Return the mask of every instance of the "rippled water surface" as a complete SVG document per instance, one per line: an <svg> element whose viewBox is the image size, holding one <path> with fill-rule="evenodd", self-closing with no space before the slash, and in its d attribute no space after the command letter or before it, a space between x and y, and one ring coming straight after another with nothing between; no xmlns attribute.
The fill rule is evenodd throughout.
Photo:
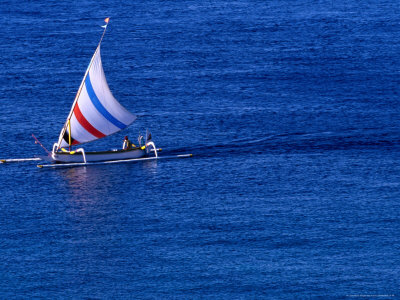
<svg viewBox="0 0 400 300"><path fill-rule="evenodd" d="M190 298L236 299L241 298L299 299L314 298L349 298L359 295L382 295L391 299L399 296L400 206L400 108L399 104L400 36L400 7L396 1L255 1L152 1L113 3L103 1L41 2L7 0L2 2L0 38L1 68L0 153L2 158L23 158L45 153L30 137L33 132L48 149L56 141L88 63L101 35L104 16L112 17L102 46L103 64L109 85L115 96L126 108L138 115L138 120L123 132L88 145L87 149L120 148L124 134L132 137L149 127L162 156L193 152L193 158L51 170L38 169L34 162L0 165L0 298L81 298L85 299Z"/></svg>

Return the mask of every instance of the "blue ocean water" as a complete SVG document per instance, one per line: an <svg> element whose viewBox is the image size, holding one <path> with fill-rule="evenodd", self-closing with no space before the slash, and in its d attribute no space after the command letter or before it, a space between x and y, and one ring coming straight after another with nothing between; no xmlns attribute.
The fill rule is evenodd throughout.
<svg viewBox="0 0 400 300"><path fill-rule="evenodd" d="M125 3L87 0L67 2L4 0L1 5L0 20L1 85L0 136L0 158L30 157L44 153L31 137L33 132L48 149L57 139L85 70L100 38L104 17L111 18L102 47L103 64L109 85L115 96L129 110L138 114L138 119L128 130L86 146L95 149L121 147L124 134L133 137L149 128L158 147L164 148L161 155L193 153L195 157L187 159L51 170L39 170L34 162L0 165L0 298L132 299L141 298L285 299L330 298L343 299L357 297L391 299L400 296L400 166L400 107L399 103L400 37L400 7L397 1L222 1L148 1Z"/></svg>

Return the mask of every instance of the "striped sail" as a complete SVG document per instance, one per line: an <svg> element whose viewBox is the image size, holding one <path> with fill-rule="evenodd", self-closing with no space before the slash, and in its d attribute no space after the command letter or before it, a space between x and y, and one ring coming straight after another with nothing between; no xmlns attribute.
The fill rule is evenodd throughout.
<svg viewBox="0 0 400 300"><path fill-rule="evenodd" d="M101 40L98 46L84 77L67 120L61 132L58 142L58 148L90 142L115 133L129 126L136 118L136 116L127 111L114 97L110 90L106 80L102 65L100 53Z"/></svg>

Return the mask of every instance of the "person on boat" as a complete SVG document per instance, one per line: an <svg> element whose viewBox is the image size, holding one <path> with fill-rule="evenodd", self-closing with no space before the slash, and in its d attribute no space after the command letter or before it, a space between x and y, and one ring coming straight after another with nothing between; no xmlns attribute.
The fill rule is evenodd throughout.
<svg viewBox="0 0 400 300"><path fill-rule="evenodd" d="M125 136L123 144L123 150L129 150L133 148L133 147L137 147L133 144L132 144L128 138L128 136Z"/></svg>

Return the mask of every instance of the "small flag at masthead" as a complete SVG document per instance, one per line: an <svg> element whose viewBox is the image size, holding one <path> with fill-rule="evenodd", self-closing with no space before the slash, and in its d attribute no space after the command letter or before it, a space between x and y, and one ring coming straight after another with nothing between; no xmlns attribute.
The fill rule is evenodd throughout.
<svg viewBox="0 0 400 300"><path fill-rule="evenodd" d="M100 27L105 28L106 28L108 24L110 18L108 17L104 19L104 20L106 24Z"/></svg>

